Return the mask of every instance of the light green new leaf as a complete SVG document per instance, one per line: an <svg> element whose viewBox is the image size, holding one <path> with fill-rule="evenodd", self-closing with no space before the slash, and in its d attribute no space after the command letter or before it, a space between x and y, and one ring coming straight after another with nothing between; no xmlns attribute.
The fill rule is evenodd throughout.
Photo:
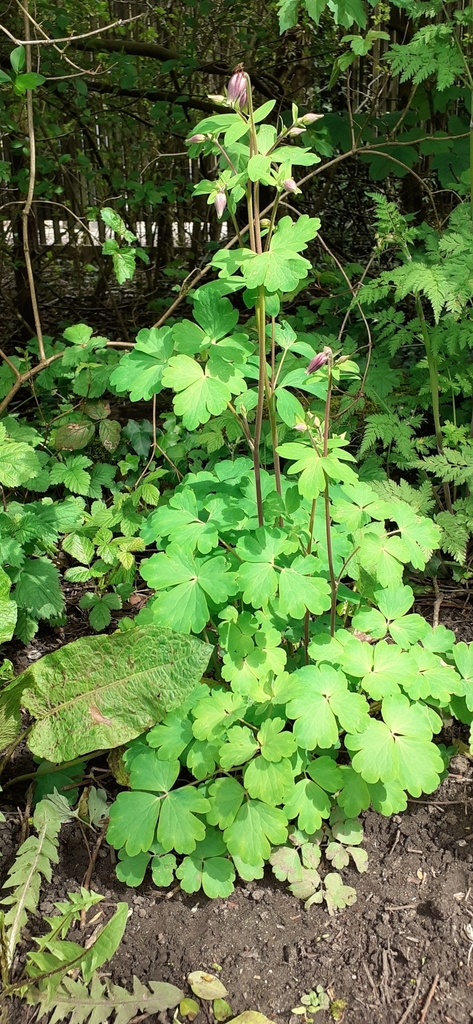
<svg viewBox="0 0 473 1024"><path fill-rule="evenodd" d="M257 739L261 747L261 752L263 756L267 761L278 762L283 758L290 757L294 752L296 748L296 742L292 733L283 730L285 725L285 720L281 718L265 719L257 735Z"/></svg>
<svg viewBox="0 0 473 1024"><path fill-rule="evenodd" d="M136 792L120 792L110 807L110 821L107 832L107 840L116 850L124 847L125 851L130 857L134 857L143 852L148 852L155 836L156 827L163 799L155 793L134 791Z"/></svg>
<svg viewBox="0 0 473 1024"><path fill-rule="evenodd" d="M248 288L253 289L262 286L270 293L281 291L289 292L295 289L301 280L306 278L311 267L310 261L289 249L272 250L258 254L254 254L252 259L245 262L243 266L243 272Z"/></svg>
<svg viewBox="0 0 473 1024"><path fill-rule="evenodd" d="M232 863L225 855L227 851L221 834L212 828L208 828L204 840L197 844L194 853L190 856L186 856L176 871L176 875L181 881L181 888L190 893L198 891L201 887L209 898L226 898L233 890L233 885L235 877L235 871Z"/></svg>
<svg viewBox="0 0 473 1024"><path fill-rule="evenodd" d="M392 587L396 584L401 585L405 564L409 563L409 553L401 538L397 536L388 537L382 524L371 523L361 534L361 540L357 558L358 562L384 587Z"/></svg>
<svg viewBox="0 0 473 1024"><path fill-rule="evenodd" d="M223 830L232 824L244 799L245 791L239 782L232 777L221 777L209 786L209 795L211 807L207 814L207 821L212 825L217 825Z"/></svg>
<svg viewBox="0 0 473 1024"><path fill-rule="evenodd" d="M368 712L368 705L363 695L349 692L346 678L342 672L337 671L330 666L323 664L319 667L307 666L293 673L290 684L281 698L287 700L286 709L288 717L296 719L294 727L294 734L300 748L311 750L317 747L328 749L337 742L339 733L339 722L343 729L353 729L357 731L363 728Z"/></svg>
<svg viewBox="0 0 473 1024"><path fill-rule="evenodd" d="M133 758L130 769L130 785L133 790L144 790L159 793L169 793L178 777L181 768L179 760L169 761L159 760L156 752L148 748Z"/></svg>
<svg viewBox="0 0 473 1024"><path fill-rule="evenodd" d="M198 557L194 558L176 544L170 544L165 554L161 552L145 560L140 567L141 574L148 584L157 591L170 590L160 594L151 605L154 621L178 631L200 633L209 620L209 610L205 594L209 595L215 602L223 604L236 590L234 573L228 572L228 561L222 556L206 559Z"/></svg>
<svg viewBox="0 0 473 1024"><path fill-rule="evenodd" d="M169 761L179 758L181 754L193 739L192 724L187 717L183 717L179 710L169 713L161 724L154 726L147 735L146 739L150 747L157 749L157 755L160 760Z"/></svg>
<svg viewBox="0 0 473 1024"><path fill-rule="evenodd" d="M10 640L13 634L17 618L17 606L16 602L10 599L11 580L0 566L0 645Z"/></svg>
<svg viewBox="0 0 473 1024"><path fill-rule="evenodd" d="M225 690L212 690L211 694L198 702L192 710L195 720L193 724L193 733L196 738L203 741L207 740L212 741L222 738L222 726L228 727L238 718L243 716L246 705L240 696Z"/></svg>
<svg viewBox="0 0 473 1024"><path fill-rule="evenodd" d="M41 464L37 454L31 446L22 442L13 441L6 437L6 432L4 426L0 425L1 429L0 436L0 484L8 488L19 486L37 475L41 469Z"/></svg>
<svg viewBox="0 0 473 1024"><path fill-rule="evenodd" d="M431 793L438 787L444 766L439 750L431 741L432 733L426 709L419 704L411 705L406 697L399 694L384 698L382 708L383 721L370 720L362 733L345 736L345 745L354 755L352 759L353 768L369 783L396 781L417 798L422 792Z"/></svg>
<svg viewBox="0 0 473 1024"><path fill-rule="evenodd" d="M41 659L26 670L19 678L24 681L23 704L36 720L29 738L29 746L34 753L57 763L69 760L95 749L107 749L127 742L161 720L166 712L178 706L199 681L208 662L211 648L195 638L154 626L134 628L124 633L80 639Z"/></svg>
<svg viewBox="0 0 473 1024"><path fill-rule="evenodd" d="M150 400L154 394L159 394L162 389L162 378L163 372L173 351L172 329L167 327L159 328L143 329L138 333L133 350L122 357L119 364L113 371L110 378L111 384L120 392L130 392L130 401Z"/></svg>
<svg viewBox="0 0 473 1024"><path fill-rule="evenodd" d="M289 819L298 818L298 828L311 835L321 827L323 818L328 818L331 810L331 801L327 793L314 782L306 778L296 783L289 798L284 805L284 809Z"/></svg>
<svg viewBox="0 0 473 1024"><path fill-rule="evenodd" d="M227 742L221 746L219 753L219 761L222 768L226 770L250 760L259 748L253 733L248 727L235 725L228 730L227 738Z"/></svg>
<svg viewBox="0 0 473 1024"><path fill-rule="evenodd" d="M408 656L411 666L411 677L406 679L401 675L401 686L411 700L425 700L430 697L439 702L440 706L446 706L450 701L451 695L462 696L466 693L467 685L454 668L448 665L439 657L431 652L416 645L410 649ZM412 669L415 674L412 679Z"/></svg>
<svg viewBox="0 0 473 1024"><path fill-rule="evenodd" d="M465 682L465 697L467 706L470 711L473 711L473 645L461 642L454 645L453 650L453 655L457 668Z"/></svg>
<svg viewBox="0 0 473 1024"><path fill-rule="evenodd" d="M190 786L186 786L173 791L163 800L161 811L158 823L157 838L166 852L174 850L178 853L190 854L195 850L197 841L203 840L205 833L205 825L195 814L203 814L211 809L210 801L198 790Z"/></svg>
<svg viewBox="0 0 473 1024"><path fill-rule="evenodd" d="M325 488L327 478L346 483L356 482L356 476L349 466L344 465L344 461L354 461L353 457L346 451L338 450L336 454L330 451L327 456L323 456L311 446L301 443L286 443L278 446L277 451L282 458L293 459L297 460L287 470L288 474L301 473L298 485L300 494L311 500L315 499Z"/></svg>
<svg viewBox="0 0 473 1024"><path fill-rule="evenodd" d="M379 700L386 696L400 692L401 685L408 689L411 684L415 682L416 672L408 654L404 652L396 645L381 641L375 645L360 641L354 638L345 645L341 660L341 666L347 674L362 679L361 684L364 691L374 700Z"/></svg>
<svg viewBox="0 0 473 1024"><path fill-rule="evenodd" d="M243 862L258 867L269 858L272 846L281 845L287 840L287 818L281 810L267 805L259 801L250 800L245 802L238 812L233 823L224 831L224 840L232 856L240 857Z"/></svg>
<svg viewBox="0 0 473 1024"><path fill-rule="evenodd" d="M250 761L244 772L244 786L252 798L257 799L274 806L283 802L293 788L294 772L290 761L286 757L277 762L266 761L264 757L259 756Z"/></svg>
<svg viewBox="0 0 473 1024"><path fill-rule="evenodd" d="M330 607L330 589L328 581L324 578L315 574L319 565L318 560L313 556L309 555L305 556L297 555L292 562L290 567L282 569L279 576L279 601L278 610L284 616L290 616L296 619L302 619L308 610L316 615L320 615Z"/></svg>
<svg viewBox="0 0 473 1024"><path fill-rule="evenodd" d="M163 374L163 387L169 387L178 393L174 399L173 404L176 415L181 416L184 425L189 430L195 430L198 425L207 422L211 415L219 415L227 406L232 397L232 391L237 394L245 390L244 378L235 375L225 382L210 374L208 366L204 370L200 364L186 355L178 355L171 358ZM235 384L237 378L239 383Z"/></svg>

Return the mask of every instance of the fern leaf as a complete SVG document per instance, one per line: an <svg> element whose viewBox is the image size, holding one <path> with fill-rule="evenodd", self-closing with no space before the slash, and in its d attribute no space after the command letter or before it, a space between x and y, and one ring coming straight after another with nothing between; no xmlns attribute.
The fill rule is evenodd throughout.
<svg viewBox="0 0 473 1024"><path fill-rule="evenodd" d="M3 897L2 903L10 908L5 915L4 922L6 933L7 955L8 965L11 966L22 928L26 924L28 912L34 913L39 901L41 874L50 882L52 875L52 863L58 863L58 835L62 822L66 819L51 802L47 797L39 802L35 810L33 821L38 836L29 836L19 849L15 862L10 871L3 888L14 888L13 894Z"/></svg>
<svg viewBox="0 0 473 1024"><path fill-rule="evenodd" d="M461 564L464 564L466 557L466 549L470 534L470 530L463 517L457 515L453 515L449 512L441 512L434 518L442 530L440 543L442 550L452 555L455 560Z"/></svg>
<svg viewBox="0 0 473 1024"><path fill-rule="evenodd" d="M107 979L102 983L95 973L89 986L66 977L56 991L51 1001L45 993L35 989L29 989L27 996L28 1004L40 1004L40 1016L53 1011L49 1024L58 1024L71 1015L69 1024L103 1024L115 1012L114 1024L126 1024L141 1011L147 1014L156 1013L175 1007L183 997L183 992L173 985L168 983L151 981L149 987L143 984L134 976L133 981L133 993Z"/></svg>

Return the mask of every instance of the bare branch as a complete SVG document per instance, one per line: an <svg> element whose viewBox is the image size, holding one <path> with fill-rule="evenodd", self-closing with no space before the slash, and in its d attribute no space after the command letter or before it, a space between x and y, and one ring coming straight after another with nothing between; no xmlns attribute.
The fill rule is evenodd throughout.
<svg viewBox="0 0 473 1024"><path fill-rule="evenodd" d="M27 47L45 45L55 45L59 43L65 43L76 42L83 39L100 34L116 27L120 27L144 17L144 13L142 13L126 19L120 19L104 27L74 36L66 37L61 37L57 39L44 38L42 39L17 39L5 26L0 24L0 30L18 46L23 46ZM31 23L38 27L33 18L21 3L17 0L19 8L26 14Z"/></svg>

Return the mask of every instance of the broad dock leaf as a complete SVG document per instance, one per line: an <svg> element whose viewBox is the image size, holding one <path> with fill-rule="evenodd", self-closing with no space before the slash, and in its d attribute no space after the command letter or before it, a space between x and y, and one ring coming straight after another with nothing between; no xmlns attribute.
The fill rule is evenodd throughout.
<svg viewBox="0 0 473 1024"><path fill-rule="evenodd" d="M192 637L162 627L152 626L137 627L127 632L80 639L41 659L30 667L19 677L25 684L22 700L24 705L36 720L29 739L29 746L33 753L56 763L66 761L96 749L109 748L126 743L160 721L167 712L179 706L200 679L210 657L211 647Z"/></svg>

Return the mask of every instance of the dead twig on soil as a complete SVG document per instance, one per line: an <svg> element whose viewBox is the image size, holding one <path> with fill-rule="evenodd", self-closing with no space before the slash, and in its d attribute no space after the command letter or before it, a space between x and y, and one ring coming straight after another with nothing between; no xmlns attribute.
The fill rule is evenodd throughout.
<svg viewBox="0 0 473 1024"><path fill-rule="evenodd" d="M419 1019L419 1024L425 1024L426 1019L428 1011L437 987L440 978L440 974L436 974L426 999L421 1015Z"/></svg>
<svg viewBox="0 0 473 1024"><path fill-rule="evenodd" d="M421 984L421 976L419 976L416 982L416 986L413 994L401 1018L399 1019L398 1024L405 1024L417 1000Z"/></svg>
<svg viewBox="0 0 473 1024"><path fill-rule="evenodd" d="M433 587L435 594L435 601L433 611L433 617L432 626L434 630L439 624L439 613L443 598L440 592L438 582L436 577L433 577L432 581Z"/></svg>
<svg viewBox="0 0 473 1024"><path fill-rule="evenodd" d="M90 885L99 850L104 839L108 825L108 819L103 826L92 851L89 858L89 863L82 885L88 891L90 891ZM80 921L80 928L83 929L86 923L86 911L82 909Z"/></svg>
<svg viewBox="0 0 473 1024"><path fill-rule="evenodd" d="M368 981L373 991L376 1000L379 1004L380 998L379 1000L379 995L377 987L372 977L367 965L363 960L362 966L365 973Z"/></svg>

